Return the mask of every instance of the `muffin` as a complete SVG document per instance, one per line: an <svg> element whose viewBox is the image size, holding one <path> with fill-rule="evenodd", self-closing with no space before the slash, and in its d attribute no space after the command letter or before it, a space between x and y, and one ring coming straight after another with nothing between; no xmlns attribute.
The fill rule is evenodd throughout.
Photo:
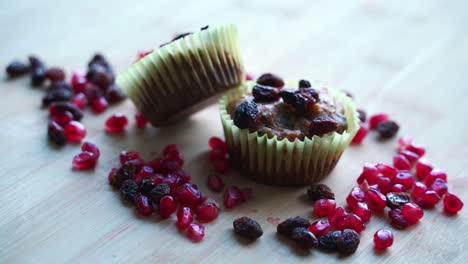
<svg viewBox="0 0 468 264"><path fill-rule="evenodd" d="M355 106L352 101L344 92L316 83L311 83L305 80L284 82L277 76L269 74L261 76L256 82L248 82L229 92L221 98L219 103L221 119L230 156L234 164L250 177L261 182L278 185L306 185L320 180L331 172L342 154L351 141L359 127L358 114Z"/></svg>
<svg viewBox="0 0 468 264"><path fill-rule="evenodd" d="M134 63L117 78L117 83L136 106L139 111L155 126L166 124L186 116L200 109L224 92L239 85L244 81L245 77L240 51L236 26L230 25L203 27L199 32L181 34L168 43L163 44L157 49Z"/></svg>

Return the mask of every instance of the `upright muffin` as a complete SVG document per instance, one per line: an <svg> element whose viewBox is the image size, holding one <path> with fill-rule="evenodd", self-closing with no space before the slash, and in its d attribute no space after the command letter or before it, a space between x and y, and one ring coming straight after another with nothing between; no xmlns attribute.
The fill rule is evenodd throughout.
<svg viewBox="0 0 468 264"><path fill-rule="evenodd" d="M199 110L213 98L230 89L238 86L244 81L245 77L240 51L236 25L227 25L204 27L199 32L182 34L133 64L117 78L117 83L133 102L141 113L155 126L166 124Z"/></svg>
<svg viewBox="0 0 468 264"><path fill-rule="evenodd" d="M281 185L305 185L320 180L332 171L339 159L359 128L358 115L355 106L350 98L342 92L322 85L318 83L311 83L305 80L285 82L277 76L269 74L261 76L257 82L248 82L229 92L219 102L222 123L231 158L236 166L240 168L250 177L265 183Z"/></svg>

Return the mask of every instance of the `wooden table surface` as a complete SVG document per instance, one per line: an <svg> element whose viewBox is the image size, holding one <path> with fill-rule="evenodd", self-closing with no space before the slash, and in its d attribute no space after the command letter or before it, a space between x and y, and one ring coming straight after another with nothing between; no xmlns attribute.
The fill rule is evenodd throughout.
<svg viewBox="0 0 468 264"><path fill-rule="evenodd" d="M22 59L33 53L43 57L49 65L63 66L68 70L83 68L95 51L103 51L119 72L132 62L137 51L157 46L179 32L194 30L207 24L234 22L239 26L241 44L247 70L255 74L272 71L288 77L317 79L354 93L357 104L370 112L385 111L401 124L400 135L410 135L427 148L427 158L449 174L449 189L468 202L468 126L467 122L468 74L468 2L463 0L363 1L319 1L313 0L275 1L219 0L179 1L90 1L17 0L3 3L0 12L0 68L15 58ZM404 231L394 230L395 245L380 255L373 251L372 236L378 228L391 228L385 217L373 217L363 234L360 247L354 255L345 258L317 251L308 253L296 249L275 234L274 222L296 215L311 216L311 205L302 198L306 188L280 188L255 183L235 173L225 178L227 183L254 187L253 200L235 209L222 212L216 221L206 225L206 237L202 243L193 244L175 231L174 218L164 221L155 217L143 220L125 205L107 183L107 172L118 164L118 152L124 149L141 151L147 159L169 142L179 144L186 157L186 168L203 191L221 201L221 195L209 193L204 183L209 168L206 155L208 137L223 135L217 109L214 105L171 127L137 130L132 122L126 134L108 135L103 130L104 119L116 111L132 116L135 110L129 100L98 116L88 113L82 121L88 130L87 140L98 143L102 154L96 170L89 172L71 171L71 158L80 151L77 145L68 145L61 149L51 148L46 139L47 112L39 110L42 91L30 88L28 78L7 82L2 69L1 81L0 178L0 263L112 263L227 262L238 263L267 262L277 263L307 261L329 262L440 263L467 263L467 207L454 218L441 214L441 203L433 211L426 211L421 223ZM334 172L323 182L332 186L341 205L366 161L390 161L396 147L396 139L386 143L379 143L372 132L362 146L348 148ZM264 229L264 237L252 244L241 243L232 233L232 219L246 214L259 221Z"/></svg>

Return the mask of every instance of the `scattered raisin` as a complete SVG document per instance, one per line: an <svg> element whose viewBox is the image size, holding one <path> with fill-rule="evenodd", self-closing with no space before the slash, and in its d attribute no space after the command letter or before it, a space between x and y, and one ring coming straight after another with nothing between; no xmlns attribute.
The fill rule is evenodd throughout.
<svg viewBox="0 0 468 264"><path fill-rule="evenodd" d="M56 144L60 146L64 145L66 142L66 138L64 130L60 125L53 121L50 121L48 127L48 136L49 140Z"/></svg>
<svg viewBox="0 0 468 264"><path fill-rule="evenodd" d="M310 82L307 80L300 80L299 83L299 88L310 88L312 86Z"/></svg>
<svg viewBox="0 0 468 264"><path fill-rule="evenodd" d="M307 112L309 108L315 104L316 102L315 98L304 93L296 93L289 91L283 90L279 93L284 102L294 107L298 113L302 114L303 113Z"/></svg>
<svg viewBox="0 0 468 264"><path fill-rule="evenodd" d="M307 194L310 200L314 201L322 199L335 199L335 195L332 191L327 185L319 183L315 183L311 185L310 185L308 189L307 190Z"/></svg>
<svg viewBox="0 0 468 264"><path fill-rule="evenodd" d="M13 78L21 76L26 74L30 72L31 68L30 66L24 63L18 61L14 61L8 65L6 69L6 73L7 73L9 78Z"/></svg>
<svg viewBox="0 0 468 264"><path fill-rule="evenodd" d="M243 129L247 128L254 123L255 119L256 120L259 113L258 110L257 105L255 102L251 101L247 101L243 102L237 106L234 115L234 124L240 128Z"/></svg>
<svg viewBox="0 0 468 264"><path fill-rule="evenodd" d="M123 101L126 97L126 96L118 86L114 84L112 84L107 90L105 97L110 104L114 104Z"/></svg>
<svg viewBox="0 0 468 264"><path fill-rule="evenodd" d="M361 122L365 123L367 118L366 112L362 109L357 109L358 115L359 113L359 118Z"/></svg>
<svg viewBox="0 0 468 264"><path fill-rule="evenodd" d="M234 232L239 235L253 240L258 238L263 235L263 231L259 223L252 219L247 217L242 217L237 219L233 222Z"/></svg>
<svg viewBox="0 0 468 264"><path fill-rule="evenodd" d="M30 65L32 69L31 82L32 86L39 86L43 84L46 79L45 74L46 69L44 63L38 58L34 56L29 56L28 58Z"/></svg>
<svg viewBox="0 0 468 264"><path fill-rule="evenodd" d="M331 250L336 250L337 248L337 241L341 239L342 235L342 232L340 231L331 231L333 232L329 232L323 235L319 238L319 247L324 249Z"/></svg>
<svg viewBox="0 0 468 264"><path fill-rule="evenodd" d="M135 175L135 167L133 164L127 163L120 168L118 170L115 175L115 177L113 181L113 186L120 188L122 184L125 180L132 179Z"/></svg>
<svg viewBox="0 0 468 264"><path fill-rule="evenodd" d="M360 237L359 237L358 233L353 230L349 229L344 229L346 230L343 230L341 235L339 239L336 242L337 248L340 253L345 254L350 254L354 253L357 249L359 245L360 241Z"/></svg>
<svg viewBox="0 0 468 264"><path fill-rule="evenodd" d="M122 198L130 202L134 202L135 198L138 193L138 185L135 181L131 179L126 179L128 180L123 181L121 186L120 189L121 194Z"/></svg>
<svg viewBox="0 0 468 264"><path fill-rule="evenodd" d="M53 103L52 103L51 107L53 107L54 111L60 112L62 113L67 111L71 113L73 115L73 119L77 121L79 121L81 120L83 116L83 112L75 105L73 103L67 102L55 102Z"/></svg>
<svg viewBox="0 0 468 264"><path fill-rule="evenodd" d="M325 116L321 116L316 118L311 121L310 130L310 132L314 135L322 136L323 135L332 132L336 131L338 128L338 124L335 120L330 117Z"/></svg>
<svg viewBox="0 0 468 264"><path fill-rule="evenodd" d="M317 90L318 89L312 88L299 88L299 90L295 92L298 93L300 93L304 95L304 94L310 96L314 98L317 103L319 100L319 94Z"/></svg>
<svg viewBox="0 0 468 264"><path fill-rule="evenodd" d="M65 73L63 69L55 67L51 67L53 68L50 68L45 71L45 75L46 79L48 79L53 82L64 81L65 79Z"/></svg>
<svg viewBox="0 0 468 264"><path fill-rule="evenodd" d="M388 192L386 196L386 203L388 207L393 209L396 208L397 208L401 209L402 206L410 202L410 197L407 193L401 192L402 193Z"/></svg>
<svg viewBox="0 0 468 264"><path fill-rule="evenodd" d="M166 183L160 183L155 186L155 188L150 191L149 196L154 204L159 204L160 199L165 196L170 194L171 190L169 185Z"/></svg>
<svg viewBox="0 0 468 264"><path fill-rule="evenodd" d="M294 229L299 227L308 228L311 224L309 220L303 217L297 216L296 217L292 217L287 219L281 223L277 226L277 232L288 237L291 237L291 234Z"/></svg>
<svg viewBox="0 0 468 264"><path fill-rule="evenodd" d="M298 227L293 230L291 234L291 239L297 243L297 244L303 248L308 249L314 248L318 247L318 241L314 234L310 232L307 228L302 227Z"/></svg>
<svg viewBox="0 0 468 264"><path fill-rule="evenodd" d="M257 102L267 102L276 101L280 99L279 93L279 89L274 87L266 86L256 84L252 89L252 94Z"/></svg>
<svg viewBox="0 0 468 264"><path fill-rule="evenodd" d="M155 187L155 183L154 180L148 177L146 178L144 178L140 183L139 189L141 193L145 194L149 194Z"/></svg>
<svg viewBox="0 0 468 264"><path fill-rule="evenodd" d="M384 139L388 139L393 137L397 134L399 129L399 125L395 122L390 120L388 121L379 123L377 126L377 130L380 136L380 138Z"/></svg>
<svg viewBox="0 0 468 264"><path fill-rule="evenodd" d="M284 82L282 78L274 74L268 73L266 73L262 75L257 79L257 83L262 85L275 87L277 88L281 88L284 86Z"/></svg>
<svg viewBox="0 0 468 264"><path fill-rule="evenodd" d="M53 102L70 101L71 100L73 96L73 92L67 89L60 88L58 89L49 89L46 94L43 98L42 100L43 106L47 106L51 104Z"/></svg>

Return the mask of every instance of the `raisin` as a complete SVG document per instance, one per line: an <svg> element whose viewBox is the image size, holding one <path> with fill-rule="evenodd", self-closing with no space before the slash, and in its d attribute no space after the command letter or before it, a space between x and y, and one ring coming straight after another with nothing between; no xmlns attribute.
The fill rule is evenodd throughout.
<svg viewBox="0 0 468 264"><path fill-rule="evenodd" d="M92 58L88 64L88 67L91 68L93 64L98 64L110 69L110 65L107 60L102 54L98 53L96 53Z"/></svg>
<svg viewBox="0 0 468 264"><path fill-rule="evenodd" d="M377 130L380 136L380 138L384 139L388 139L393 137L397 134L399 129L399 125L395 122L390 120L388 121L379 123L377 126Z"/></svg>
<svg viewBox="0 0 468 264"><path fill-rule="evenodd" d="M312 86L310 82L307 80L300 80L299 83L299 88L310 88Z"/></svg>
<svg viewBox="0 0 468 264"><path fill-rule="evenodd" d="M281 223L277 226L277 232L288 237L290 237L292 232L294 229L299 227L308 228L311 224L309 220L303 217L297 216L296 217L292 217L287 219Z"/></svg>
<svg viewBox="0 0 468 264"><path fill-rule="evenodd" d="M279 93L284 102L290 105L295 108L297 112L301 114L307 112L308 109L316 103L316 102L315 98L304 93L296 93L289 91L283 90Z"/></svg>
<svg viewBox="0 0 468 264"><path fill-rule="evenodd" d="M349 229L344 229L346 230L343 230L341 235L339 239L336 242L337 248L340 253L345 254L350 254L354 253L357 249L359 245L360 241L360 237L359 237L358 233L353 230Z"/></svg>
<svg viewBox="0 0 468 264"><path fill-rule="evenodd" d="M338 128L338 123L333 119L329 117L325 116L321 116L321 117L314 118L311 122L310 128L310 132L311 134L321 136L328 133L336 131Z"/></svg>
<svg viewBox="0 0 468 264"><path fill-rule="evenodd" d="M66 75L63 69L54 67L50 68L45 71L45 77L51 81L53 82L64 81L65 79L65 75Z"/></svg>
<svg viewBox="0 0 468 264"><path fill-rule="evenodd" d="M251 101L245 101L237 106L234 115L234 124L240 128L243 129L250 127L255 121L256 120L259 113L258 110L257 105L255 102Z"/></svg>
<svg viewBox="0 0 468 264"><path fill-rule="evenodd" d="M307 190L307 194L310 200L314 201L322 199L335 199L335 195L332 191L327 185L318 183L313 183L315 184L310 185L308 189Z"/></svg>
<svg viewBox="0 0 468 264"><path fill-rule="evenodd" d="M44 63L38 58L34 56L29 56L28 58L30 65L32 69L31 82L32 86L39 86L43 84L46 79L46 78L45 74L46 70Z"/></svg>
<svg viewBox="0 0 468 264"><path fill-rule="evenodd" d="M257 79L257 83L262 85L275 87L277 88L281 88L284 86L284 82L282 78L274 74L268 73L266 73L262 75Z"/></svg>
<svg viewBox="0 0 468 264"><path fill-rule="evenodd" d="M397 208L401 209L403 205L404 205L410 202L410 197L407 193L401 192L402 193L389 192L386 196L386 205L390 208L395 209L393 208Z"/></svg>
<svg viewBox="0 0 468 264"><path fill-rule="evenodd" d="M92 83L104 90L107 90L110 85L114 82L114 76L107 72L104 67L104 71L98 71L94 73L92 79L91 78ZM98 66L101 67L103 66Z"/></svg>
<svg viewBox="0 0 468 264"><path fill-rule="evenodd" d="M319 247L323 249L332 250L336 250L337 248L337 241L341 239L342 235L342 232L340 231L331 231L333 232L329 232L323 235L319 238Z"/></svg>
<svg viewBox="0 0 468 264"><path fill-rule="evenodd" d="M70 91L73 92L73 88L70 83L63 81L53 81L55 82L51 82L50 87L49 85L48 90L59 89L65 89Z"/></svg>
<svg viewBox="0 0 468 264"><path fill-rule="evenodd" d="M77 121L79 121L81 120L83 116L83 112L75 105L73 103L67 102L53 102L51 106L54 110L52 111L56 111L61 113L65 112L69 112L73 115L73 119Z"/></svg>
<svg viewBox="0 0 468 264"><path fill-rule="evenodd" d="M279 89L274 87L266 86L256 84L252 89L252 94L257 102L267 102L276 101L280 99L279 93Z"/></svg>
<svg viewBox="0 0 468 264"><path fill-rule="evenodd" d="M135 175L135 168L133 164L128 163L119 168L115 175L114 181L113 182L113 186L120 188L122 184L125 180L132 179Z"/></svg>
<svg viewBox="0 0 468 264"><path fill-rule="evenodd" d="M357 113L358 111L360 121L364 123L366 122L367 116L365 111L361 109L357 109Z"/></svg>
<svg viewBox="0 0 468 264"><path fill-rule="evenodd" d="M94 63L89 66L86 76L87 80L93 81L93 85L94 83L94 81L97 75L102 74L108 74L108 69L105 65L98 63ZM107 88L108 87L104 87L103 89Z"/></svg>
<svg viewBox="0 0 468 264"><path fill-rule="evenodd" d="M114 84L112 84L107 90L105 96L105 97L110 104L114 104L123 101L126 97L126 96L118 86Z"/></svg>
<svg viewBox="0 0 468 264"><path fill-rule="evenodd" d="M160 199L165 196L170 194L171 190L169 185L166 183L160 183L155 186L155 188L150 191L149 196L153 203L158 204L159 204Z"/></svg>
<svg viewBox="0 0 468 264"><path fill-rule="evenodd" d="M295 92L298 93L309 96L313 97L317 103L319 100L319 94L317 90L318 89L312 88L299 88L299 90Z"/></svg>
<svg viewBox="0 0 468 264"><path fill-rule="evenodd" d="M58 89L49 89L46 94L43 98L42 100L43 106L47 106L51 104L53 102L70 101L71 100L73 96L73 92L67 89L60 88Z"/></svg>
<svg viewBox="0 0 468 264"><path fill-rule="evenodd" d="M259 223L252 219L247 217L242 217L237 219L233 222L234 232L239 235L243 237L248 238L253 240L258 238L263 235L263 231Z"/></svg>
<svg viewBox="0 0 468 264"><path fill-rule="evenodd" d="M136 195L137 197L138 191L138 185L135 181L131 179L126 179L128 180L123 181L121 186L120 189L121 194L122 198L130 202L134 202Z"/></svg>
<svg viewBox="0 0 468 264"><path fill-rule="evenodd" d="M63 146L66 142L66 138L64 130L60 125L53 121L50 121L48 127L48 136L49 140L56 144L60 146Z"/></svg>
<svg viewBox="0 0 468 264"><path fill-rule="evenodd" d="M154 180L148 177L146 178L144 178L140 183L139 189L141 193L145 194L149 194L155 187L155 183Z"/></svg>
<svg viewBox="0 0 468 264"><path fill-rule="evenodd" d="M318 247L318 241L314 234L310 232L307 228L302 227L298 227L293 230L291 234L291 239L297 243L300 247L307 249L315 248Z"/></svg>
<svg viewBox="0 0 468 264"><path fill-rule="evenodd" d="M8 65L6 69L6 73L7 73L9 78L13 78L21 76L26 74L30 72L31 68L30 66L24 63L18 61L14 61Z"/></svg>

